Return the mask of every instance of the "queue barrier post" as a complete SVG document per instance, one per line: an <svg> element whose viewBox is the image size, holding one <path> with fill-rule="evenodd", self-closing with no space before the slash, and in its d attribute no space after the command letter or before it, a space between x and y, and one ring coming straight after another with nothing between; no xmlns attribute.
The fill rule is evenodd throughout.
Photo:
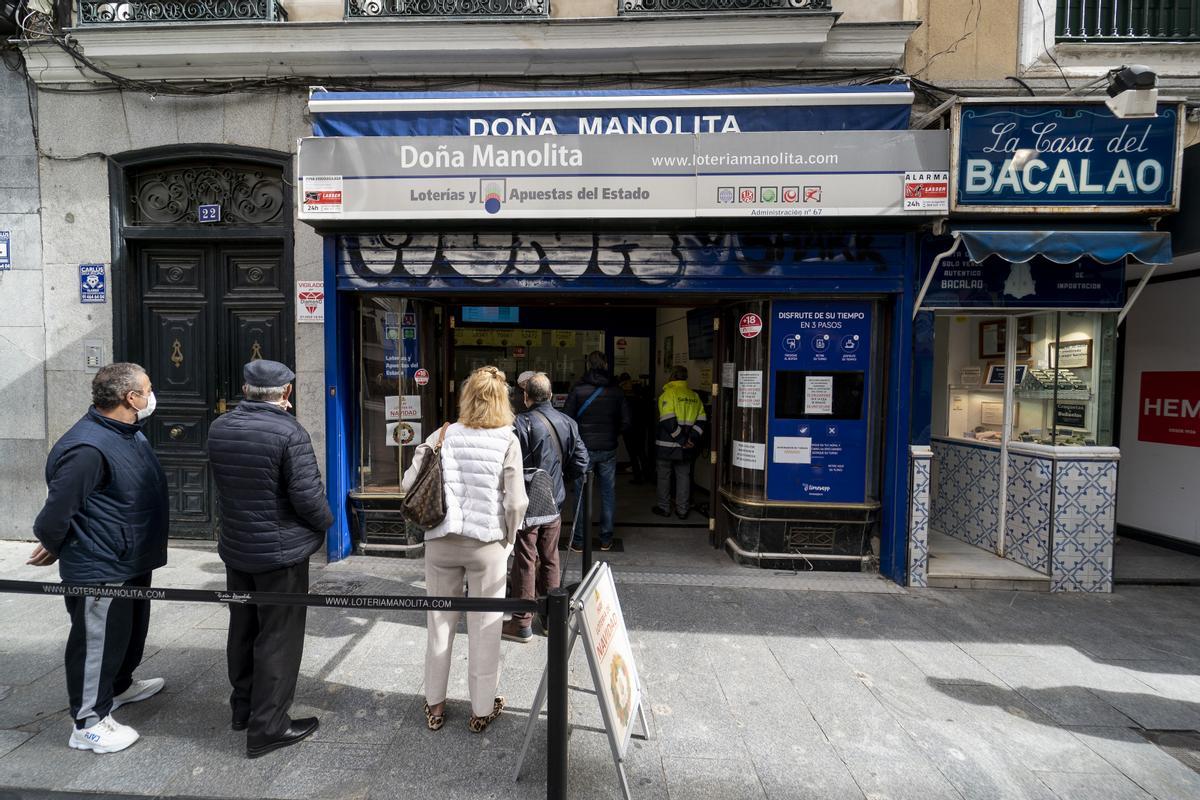
<svg viewBox="0 0 1200 800"><path fill-rule="evenodd" d="M592 549L593 490L595 479L595 473L594 469L589 468L585 478L584 495L585 499L584 506L584 534L582 550L582 558L581 579L590 572L593 560Z"/></svg>
<svg viewBox="0 0 1200 800"><path fill-rule="evenodd" d="M547 704L547 800L567 800L567 786L569 742L568 721L568 693L570 592L560 587L549 591L547 601L548 631Z"/></svg>

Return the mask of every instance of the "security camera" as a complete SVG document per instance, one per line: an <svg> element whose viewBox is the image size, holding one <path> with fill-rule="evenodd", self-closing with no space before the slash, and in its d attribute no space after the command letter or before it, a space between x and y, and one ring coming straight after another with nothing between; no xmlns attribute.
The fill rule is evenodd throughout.
<svg viewBox="0 0 1200 800"><path fill-rule="evenodd" d="M1122 119L1141 118L1152 118L1157 116L1157 105L1158 91L1156 87L1157 75L1149 68L1142 65L1131 65L1110 71L1107 92L1109 96L1105 103L1115 116Z"/></svg>

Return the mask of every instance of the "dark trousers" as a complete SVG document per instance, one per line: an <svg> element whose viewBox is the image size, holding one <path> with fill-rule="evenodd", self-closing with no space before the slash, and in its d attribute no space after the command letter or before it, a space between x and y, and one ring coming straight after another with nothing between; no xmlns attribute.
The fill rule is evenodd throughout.
<svg viewBox="0 0 1200 800"><path fill-rule="evenodd" d="M560 517L551 523L521 531L516 535L510 578L513 597L521 599L533 599L547 594L550 589L557 588L560 583L560 566L558 546L562 522ZM532 613L513 613L512 618L521 627L531 626Z"/></svg>
<svg viewBox="0 0 1200 800"><path fill-rule="evenodd" d="M289 711L294 698L303 649L307 608L303 606L267 605L241 605L231 602L227 649L228 674L232 689L230 700L233 719L248 721L248 742L252 744L270 740L283 734L290 725ZM307 559L293 566L261 573L247 573L226 567L228 590L292 593L307 593L309 588L309 564Z"/></svg>
<svg viewBox="0 0 1200 800"><path fill-rule="evenodd" d="M65 671L71 713L77 728L89 727L110 714L114 696L125 692L132 683L132 674L142 660L150 615L150 601L91 597L65 597L65 602L72 623L65 651ZM150 572L123 582L125 586L149 587L152 582Z"/></svg>

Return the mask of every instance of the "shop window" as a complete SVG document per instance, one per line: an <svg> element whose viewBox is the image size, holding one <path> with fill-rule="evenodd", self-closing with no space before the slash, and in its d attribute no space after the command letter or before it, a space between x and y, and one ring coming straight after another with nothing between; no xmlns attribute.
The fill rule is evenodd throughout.
<svg viewBox="0 0 1200 800"><path fill-rule="evenodd" d="M1050 445L1105 446L1112 444L1112 413L1115 360L1115 314L1107 313L1060 311L1006 317L939 314L935 324L935 375L944 376L944 391L934 394L934 432L952 438L1000 443L1002 439L1006 414L1006 361L1008 325L1016 325L1009 441Z"/></svg>

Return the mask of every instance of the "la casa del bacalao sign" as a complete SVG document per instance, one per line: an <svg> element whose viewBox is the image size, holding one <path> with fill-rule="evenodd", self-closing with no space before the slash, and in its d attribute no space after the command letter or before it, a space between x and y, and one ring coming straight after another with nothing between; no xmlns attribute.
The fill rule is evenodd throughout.
<svg viewBox="0 0 1200 800"><path fill-rule="evenodd" d="M951 189L953 212L1029 213L1043 210L1058 213L1120 212L1125 213L1174 211L1178 209L1181 157L1182 107L1173 103L1160 103L1157 118L1119 120L1101 101L1025 102L1009 100L1002 102L963 102L955 107L952 120Z"/></svg>

